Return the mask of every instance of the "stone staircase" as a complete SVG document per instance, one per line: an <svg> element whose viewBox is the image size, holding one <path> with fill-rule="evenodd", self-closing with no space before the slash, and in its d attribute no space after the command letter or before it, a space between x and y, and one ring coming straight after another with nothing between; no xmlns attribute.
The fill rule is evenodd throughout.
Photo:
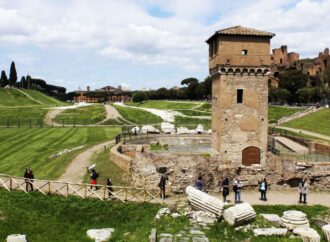
<svg viewBox="0 0 330 242"><path fill-rule="evenodd" d="M289 116L285 116L278 120L277 123L279 125L283 124L284 123L288 122L292 120L297 119L311 113L324 109L324 107L317 108L314 106L299 112L297 112Z"/></svg>

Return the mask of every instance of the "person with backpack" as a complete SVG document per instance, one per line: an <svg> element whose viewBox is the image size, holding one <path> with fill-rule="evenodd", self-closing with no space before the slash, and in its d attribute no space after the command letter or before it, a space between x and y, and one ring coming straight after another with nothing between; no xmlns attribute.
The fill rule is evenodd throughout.
<svg viewBox="0 0 330 242"><path fill-rule="evenodd" d="M195 188L201 191L203 190L203 184L202 177L200 176L198 176L197 180L195 182Z"/></svg>
<svg viewBox="0 0 330 242"><path fill-rule="evenodd" d="M107 183L106 183L108 194L108 198L111 199L113 194L112 195L113 190L112 185L113 187L112 179L111 178L107 178Z"/></svg>
<svg viewBox="0 0 330 242"><path fill-rule="evenodd" d="M24 178L26 185L26 190L28 193L29 189L29 185L30 187L30 191L34 191L33 185L33 181L34 177L32 170L27 166L25 170L24 176L25 180Z"/></svg>
<svg viewBox="0 0 330 242"><path fill-rule="evenodd" d="M160 197L161 199L165 199L166 195L165 196L166 184L166 180L168 180L168 177L163 174L161 176L160 183L159 181L158 185L160 189Z"/></svg>
<svg viewBox="0 0 330 242"><path fill-rule="evenodd" d="M95 190L97 190L97 186L96 188L97 183L98 173L96 173L95 169L92 169L91 173L90 177L91 175L91 190L92 190L94 186Z"/></svg>
<svg viewBox="0 0 330 242"><path fill-rule="evenodd" d="M266 195L268 188L268 184L266 180L266 178L262 178L264 179L259 183L259 190L261 194L261 200L263 201L267 201Z"/></svg>
<svg viewBox="0 0 330 242"><path fill-rule="evenodd" d="M221 191L222 189L223 200L226 205L227 201L227 196L229 196L229 181L227 177L225 177L222 182L221 187L222 185Z"/></svg>

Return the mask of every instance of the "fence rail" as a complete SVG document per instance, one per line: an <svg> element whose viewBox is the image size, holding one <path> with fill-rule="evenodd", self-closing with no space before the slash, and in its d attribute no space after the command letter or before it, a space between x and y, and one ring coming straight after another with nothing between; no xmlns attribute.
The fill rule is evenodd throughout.
<svg viewBox="0 0 330 242"><path fill-rule="evenodd" d="M139 188L135 187L131 187L111 186L112 190L110 192L110 187L105 185L94 185L82 183L76 183L56 181L43 180L35 179L26 179L22 177L10 176L11 175L0 174L0 187L9 191L21 191L26 193L30 190L32 185L34 191L39 192L44 195L59 195L67 197L68 196L77 196L83 199L87 199L92 198L102 200L109 200L109 191L110 193L110 198L124 203L129 201L130 202L148 202L161 203L162 201L158 196L159 191L155 189Z"/></svg>

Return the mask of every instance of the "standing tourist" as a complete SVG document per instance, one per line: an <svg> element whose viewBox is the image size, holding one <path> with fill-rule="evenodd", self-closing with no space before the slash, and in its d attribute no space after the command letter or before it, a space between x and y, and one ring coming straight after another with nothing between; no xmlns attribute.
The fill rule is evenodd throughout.
<svg viewBox="0 0 330 242"><path fill-rule="evenodd" d="M261 200L263 201L267 201L267 199L266 194L268 189L268 185L266 179L267 178L263 178L263 179L259 184L259 190L261 194Z"/></svg>
<svg viewBox="0 0 330 242"><path fill-rule="evenodd" d="M305 203L305 204L307 203L306 199L307 195L308 185L305 179L302 179L300 183L299 184L298 188L299 196L299 203ZM303 197L303 202L302 200Z"/></svg>
<svg viewBox="0 0 330 242"><path fill-rule="evenodd" d="M96 188L98 175L95 170L96 169L92 169L91 176L90 174L91 178L91 190L92 190L94 186L95 190L97 190L97 186Z"/></svg>
<svg viewBox="0 0 330 242"><path fill-rule="evenodd" d="M111 199L113 190L112 185L113 185L112 180L111 178L107 178L107 183L106 183L108 194L108 198Z"/></svg>
<svg viewBox="0 0 330 242"><path fill-rule="evenodd" d="M166 195L165 193L166 187L166 180L168 180L168 177L163 174L162 175L160 181L158 185L160 189L160 197L161 199L165 199Z"/></svg>
<svg viewBox="0 0 330 242"><path fill-rule="evenodd" d="M203 184L202 177L200 176L198 176L197 180L195 182L195 188L201 191L203 190Z"/></svg>
<svg viewBox="0 0 330 242"><path fill-rule="evenodd" d="M237 178L235 178L233 182L233 188L235 195L235 203L240 203L241 201L241 190L243 186L239 179Z"/></svg>
<svg viewBox="0 0 330 242"><path fill-rule="evenodd" d="M29 186L30 186L30 190L32 191L34 190L33 186L33 182L34 176L32 170L31 171L30 167L27 166L25 170L24 176L25 180L24 178L26 185L26 189L27 193L29 190Z"/></svg>
<svg viewBox="0 0 330 242"><path fill-rule="evenodd" d="M222 190L221 188L222 192L223 198L224 203L227 203L227 199L226 199L229 194L229 181L227 177L225 177L222 182L221 187L222 185Z"/></svg>

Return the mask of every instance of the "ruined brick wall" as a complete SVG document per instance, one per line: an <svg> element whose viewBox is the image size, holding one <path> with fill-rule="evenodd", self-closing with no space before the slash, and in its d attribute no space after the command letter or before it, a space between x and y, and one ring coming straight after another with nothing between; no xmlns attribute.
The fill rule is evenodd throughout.
<svg viewBox="0 0 330 242"><path fill-rule="evenodd" d="M268 111L268 75L262 75L265 70L260 69L262 74L245 73L244 72L236 74L227 72L219 75L213 78L212 87L212 95L213 99L212 108L212 130L214 138L213 143L213 148L219 152L223 160L231 161L237 165L242 165L242 151L246 148L252 146L260 148L261 165L265 163L267 148ZM237 89L243 89L243 103L237 103Z"/></svg>
<svg viewBox="0 0 330 242"><path fill-rule="evenodd" d="M129 156L122 154L118 151L118 149L121 145L122 144L117 144L110 149L110 153L109 156L110 160L120 168L127 172L129 172L131 171L131 167L132 161L133 159Z"/></svg>

